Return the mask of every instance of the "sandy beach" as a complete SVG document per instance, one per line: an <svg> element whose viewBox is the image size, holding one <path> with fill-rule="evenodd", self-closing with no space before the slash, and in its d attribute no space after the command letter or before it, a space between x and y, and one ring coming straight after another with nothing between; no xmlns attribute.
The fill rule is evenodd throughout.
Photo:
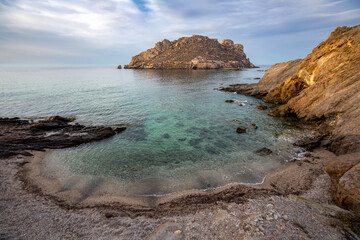
<svg viewBox="0 0 360 240"><path fill-rule="evenodd" d="M74 204L64 195L56 191L56 185L52 180L44 181L41 177L41 153L31 157L17 156L0 161L1 167L1 224L2 238L51 239L208 239L252 239L273 238L282 239L285 235L289 239L358 239L340 219L350 213L333 205L329 194L330 182L328 175L324 172L324 167L334 155L324 149L315 149L311 157L286 165L277 171L269 175L261 185L242 185L236 184L213 190L180 193L147 201L131 203L115 197L95 198L85 199ZM48 193L46 188L54 190Z"/></svg>

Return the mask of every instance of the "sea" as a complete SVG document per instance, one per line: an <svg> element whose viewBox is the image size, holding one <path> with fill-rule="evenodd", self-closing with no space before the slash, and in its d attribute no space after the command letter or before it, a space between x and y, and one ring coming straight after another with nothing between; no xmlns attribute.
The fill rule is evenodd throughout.
<svg viewBox="0 0 360 240"><path fill-rule="evenodd" d="M193 189L204 190L216 188L233 183L242 183L257 184L262 182L267 174L277 169L289 160L300 158L305 150L293 146L293 142L302 135L305 127L295 120L272 117L267 114L269 110L260 110L255 107L261 105L273 106L256 98L237 94L218 91L219 87L242 83L257 83L269 66L262 66L258 68L238 70L146 70L117 69L113 67L66 67L46 68L4 67L0 68L0 117L10 117L35 118L57 115L68 117L76 117L76 122L88 125L108 125L115 126L124 124L129 127L123 132L111 138L99 142L86 144L71 148L47 151L43 164L44 174L59 180L65 189L76 189L87 194L109 194L114 193L126 196L159 196ZM264 157L253 152L264 147L271 149L273 153ZM248 132L241 134L236 132L237 126L245 126ZM251 127L252 122L257 125L257 130ZM224 102L232 99L232 103Z"/></svg>

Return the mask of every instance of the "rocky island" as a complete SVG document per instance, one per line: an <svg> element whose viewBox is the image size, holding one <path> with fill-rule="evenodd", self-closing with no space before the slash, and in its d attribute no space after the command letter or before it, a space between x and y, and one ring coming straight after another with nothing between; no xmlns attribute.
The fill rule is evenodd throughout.
<svg viewBox="0 0 360 240"><path fill-rule="evenodd" d="M133 57L130 63L123 68L128 69L230 69L251 68L255 67L246 56L244 52L244 48L242 44L235 44L231 39L223 39L220 44L217 39L212 39L205 36L194 35L191 37L183 37L174 41L164 40L156 43L154 48L149 49Z"/></svg>

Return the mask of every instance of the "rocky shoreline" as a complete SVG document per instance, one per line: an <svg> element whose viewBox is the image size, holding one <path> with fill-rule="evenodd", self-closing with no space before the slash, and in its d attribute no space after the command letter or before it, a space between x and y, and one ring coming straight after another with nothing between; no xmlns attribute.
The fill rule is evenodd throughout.
<svg viewBox="0 0 360 240"><path fill-rule="evenodd" d="M319 134L311 138L304 138L300 144L313 152L300 161L290 162L267 176L262 184L234 184L205 191L189 191L158 197L125 198L117 196L103 196L92 198L58 188L56 181L43 177L41 165L43 151L47 148L62 148L105 139L125 130L126 126L115 127L88 127L73 123L73 119L56 116L47 119L34 121L15 118L0 118L0 168L1 207L0 238L55 239L93 238L100 239L118 238L135 239L282 239L360 239L354 232L360 235L360 188L359 107L360 26L349 28L338 28L306 58L274 65L257 84L232 85L221 90L260 97L265 101L282 104L269 112L275 116L296 116L317 125ZM333 201L340 207L334 206Z"/></svg>
<svg viewBox="0 0 360 240"><path fill-rule="evenodd" d="M338 159L326 167L333 183L332 194L335 201L339 206L360 212L360 105L360 25L352 27L340 27L333 31L327 40L318 45L306 58L277 64L271 67L257 84L243 84L233 85L219 89L228 92L234 92L262 98L266 102L280 104L279 106L271 110L269 114L273 116L294 116L317 125L318 133L313 139L307 139L313 147L321 146L338 155Z"/></svg>

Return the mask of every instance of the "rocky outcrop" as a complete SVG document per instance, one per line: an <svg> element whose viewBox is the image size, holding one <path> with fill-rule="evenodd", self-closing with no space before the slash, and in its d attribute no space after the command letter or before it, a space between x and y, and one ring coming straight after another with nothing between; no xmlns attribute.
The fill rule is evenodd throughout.
<svg viewBox="0 0 360 240"><path fill-rule="evenodd" d="M337 154L343 154L359 151L360 147L360 31L360 25L352 27L339 27L331 33L328 39L320 44L303 60L296 60L274 65L268 70L258 84L233 85L220 90L255 96L261 96L265 102L269 102L283 105L272 110L270 114L276 116L296 116L308 121L322 122L321 128L323 133L331 136L327 141L323 141L323 145Z"/></svg>
<svg viewBox="0 0 360 240"><path fill-rule="evenodd" d="M24 120L17 118L0 118L0 158L5 158L19 154L27 156L31 154L26 150L31 150L42 151L46 148L56 149L69 147L100 140L108 138L127 129L123 126L119 126L115 128L101 126L91 127L87 127L76 123L72 124L75 119L73 118L66 118L58 116L54 116L47 119L36 122L35 123L29 120Z"/></svg>
<svg viewBox="0 0 360 240"><path fill-rule="evenodd" d="M205 36L195 35L191 37L183 37L173 41L165 39L161 42L156 43L154 48L149 49L133 57L130 63L123 68L129 69L217 69L224 68L229 69L250 68L255 67L245 55L243 45L239 44L234 44L232 40L224 39L220 44L217 39L211 39Z"/></svg>
<svg viewBox="0 0 360 240"><path fill-rule="evenodd" d="M360 153L352 153L340 156L335 159L326 167L326 171L329 175L331 179L332 183L332 194L334 199L338 205L344 208L352 209L360 213Z"/></svg>
<svg viewBox="0 0 360 240"><path fill-rule="evenodd" d="M360 25L353 27L339 27L333 32L328 39L319 45L302 61L296 74L274 89L263 99L268 102L279 103L285 104L272 111L272 115L281 116L291 114L295 114L300 118L313 121L324 120L324 127L332 136L326 144L328 148L337 154L343 154L351 152L356 152L360 150L360 39Z"/></svg>
<svg viewBox="0 0 360 240"><path fill-rule="evenodd" d="M296 73L300 64L303 59L299 59L295 60L276 64L272 66L267 70L265 74L258 83L254 84L238 84L232 85L225 87L220 88L221 91L230 92L235 92L239 94L242 94L250 96L263 97L267 95L269 91L270 91L287 80L290 77Z"/></svg>
<svg viewBox="0 0 360 240"><path fill-rule="evenodd" d="M360 25L352 27L339 27L323 42L316 47L305 59L292 61L275 65L270 68L258 84L233 85L220 90L261 97L264 101L279 104L283 104L269 111L272 116L296 116L307 121L315 122L319 127L319 133L311 139L303 139L301 145L309 149L319 146L323 146L338 155L326 169L331 178L333 188L332 193L334 199L339 206L360 212Z"/></svg>

